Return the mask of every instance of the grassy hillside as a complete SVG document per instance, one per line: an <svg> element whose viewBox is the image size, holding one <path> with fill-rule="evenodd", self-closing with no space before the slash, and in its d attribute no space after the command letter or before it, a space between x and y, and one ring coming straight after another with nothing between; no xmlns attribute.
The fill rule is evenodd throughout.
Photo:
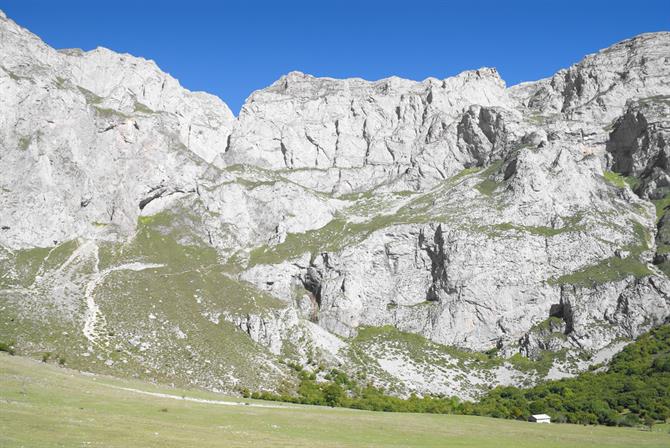
<svg viewBox="0 0 670 448"><path fill-rule="evenodd" d="M664 325L645 334L614 357L605 371L584 373L574 378L546 382L528 389L521 389L514 387L499 387L490 392L475 408L479 414L498 417L515 418L541 412L550 414L555 420L579 423L631 426L641 424L651 425L670 419L670 325Z"/></svg>
<svg viewBox="0 0 670 448"><path fill-rule="evenodd" d="M247 447L251 446L330 447L433 447L570 447L579 446L602 447L666 447L670 442L669 434L634 429L565 425L539 425L523 422L468 416L385 413L293 405L251 402L248 406L216 394L157 387L149 384L83 374L0 352L0 447L60 447L65 446L118 447Z"/></svg>
<svg viewBox="0 0 670 448"><path fill-rule="evenodd" d="M251 387L276 387L292 372L279 363L265 347L254 342L247 333L231 322L229 316L267 315L286 307L281 301L227 275L215 250L199 240L187 220L197 218L185 212L170 214L166 213L140 218L135 237L125 242L98 240L73 240L52 248L0 251L0 342L15 347L17 353L38 359L46 357L72 368L166 383L232 391L238 383Z"/></svg>
<svg viewBox="0 0 670 448"><path fill-rule="evenodd" d="M651 331L629 345L613 358L609 366L597 372L585 372L576 377L545 382L530 388L498 387L485 394L479 402L462 402L454 398L442 397L417 397L413 395L406 399L388 395L387 391L369 385L361 385L357 380L348 378L344 373L333 369L318 379L314 372L305 371L299 366L293 366L298 372L301 380L297 396L282 395L265 392L248 394L253 398L384 411L459 414L525 420L532 414L547 413L558 423L599 424L613 426L652 426L665 423L670 417L670 325L665 325ZM470 363L490 364L500 362L481 354L477 357L471 354ZM387 338L404 337L406 341L417 340L417 335L403 335L386 329L383 334ZM420 349L438 359L425 344ZM380 329L366 331L372 334L379 333Z"/></svg>

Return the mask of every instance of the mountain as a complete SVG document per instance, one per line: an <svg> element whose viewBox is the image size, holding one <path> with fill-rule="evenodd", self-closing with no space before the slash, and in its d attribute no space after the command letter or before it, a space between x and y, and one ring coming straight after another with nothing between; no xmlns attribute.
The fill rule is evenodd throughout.
<svg viewBox="0 0 670 448"><path fill-rule="evenodd" d="M1 14L0 19L0 314L0 340L26 355L55 360L75 368L224 391L247 389L289 392L299 383L294 365L315 372L331 366L402 396L414 392L475 398L492 386L533 384L543 379L570 376L608 360L634 338L668 321L670 314L670 213L666 216L670 187L670 33L644 34L607 48L544 80L507 87L494 68L482 68L445 79L336 80L293 72L250 96L237 118L218 97L186 90L151 61L106 50L55 50Z"/></svg>

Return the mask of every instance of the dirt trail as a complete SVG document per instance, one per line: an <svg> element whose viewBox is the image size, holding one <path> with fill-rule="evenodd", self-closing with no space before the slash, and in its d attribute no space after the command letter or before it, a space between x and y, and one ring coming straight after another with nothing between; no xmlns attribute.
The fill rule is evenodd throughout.
<svg viewBox="0 0 670 448"><path fill-rule="evenodd" d="M99 342L101 330L104 330L106 323L104 317L95 301L94 294L95 290L99 284L101 284L108 275L114 272L123 270L140 271L150 269L163 268L164 264L134 262L112 267L101 271L99 269L99 257L98 246L94 243L85 243L93 245L91 248L92 254L95 258L95 272L85 288L85 296L87 308L83 330L85 337L93 344L101 345Z"/></svg>
<svg viewBox="0 0 670 448"><path fill-rule="evenodd" d="M107 386L112 388L136 393L161 398L165 398L199 403L212 404L231 406L249 406L259 408L286 409L300 409L296 406L284 405L260 404L256 403L240 402L218 400L214 400L180 396L170 394L154 392L150 392L138 389L117 386L105 384Z"/></svg>

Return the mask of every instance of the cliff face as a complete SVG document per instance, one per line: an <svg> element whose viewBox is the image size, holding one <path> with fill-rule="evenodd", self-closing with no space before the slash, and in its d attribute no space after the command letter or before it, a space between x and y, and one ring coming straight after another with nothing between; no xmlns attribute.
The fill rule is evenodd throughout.
<svg viewBox="0 0 670 448"><path fill-rule="evenodd" d="M227 390L237 387L279 388L293 377L285 363L338 365L401 393L412 391L474 396L489 385L531 382L545 376L565 376L607 359L628 341L670 317L669 218L664 215L669 191L670 33L647 34L616 44L545 80L507 88L494 69L484 68L442 80L431 78L421 82L392 78L374 82L311 77L295 71L250 96L237 119L217 97L187 91L152 62L106 50L54 50L4 16L0 16L0 227L0 336L29 354L63 353L71 366Z"/></svg>
<svg viewBox="0 0 670 448"><path fill-rule="evenodd" d="M174 78L160 71L153 62L99 48L89 52L74 50L56 51L25 30L3 17L0 25L2 94L0 134L3 146L2 204L8 212L3 213L3 243L10 247L46 246L75 237L92 235L89 228L92 222L116 224L129 231L135 227L139 210L138 203L153 189L164 187L174 190L190 190L207 165L225 146L234 118L228 107L215 96L184 90Z"/></svg>

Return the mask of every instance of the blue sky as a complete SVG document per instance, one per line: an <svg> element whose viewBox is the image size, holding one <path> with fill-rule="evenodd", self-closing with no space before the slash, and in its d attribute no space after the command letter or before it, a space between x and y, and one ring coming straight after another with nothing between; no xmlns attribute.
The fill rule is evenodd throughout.
<svg viewBox="0 0 670 448"><path fill-rule="evenodd" d="M187 89L208 91L222 97L236 114L247 97L254 90L265 87L287 72L298 70L318 76L343 77L360 77L373 80L393 75L420 80L430 76L444 78L464 70L488 66L497 67L508 85L549 76L557 70L578 61L584 55L641 32L670 30L670 7L668 0L588 1L465 1L330 0L241 1L236 2L195 0L183 1L116 0L108 2L88 0L0 0L0 8L19 24L28 28L56 48L76 47L86 49L102 46L155 60L161 68L176 77Z"/></svg>

